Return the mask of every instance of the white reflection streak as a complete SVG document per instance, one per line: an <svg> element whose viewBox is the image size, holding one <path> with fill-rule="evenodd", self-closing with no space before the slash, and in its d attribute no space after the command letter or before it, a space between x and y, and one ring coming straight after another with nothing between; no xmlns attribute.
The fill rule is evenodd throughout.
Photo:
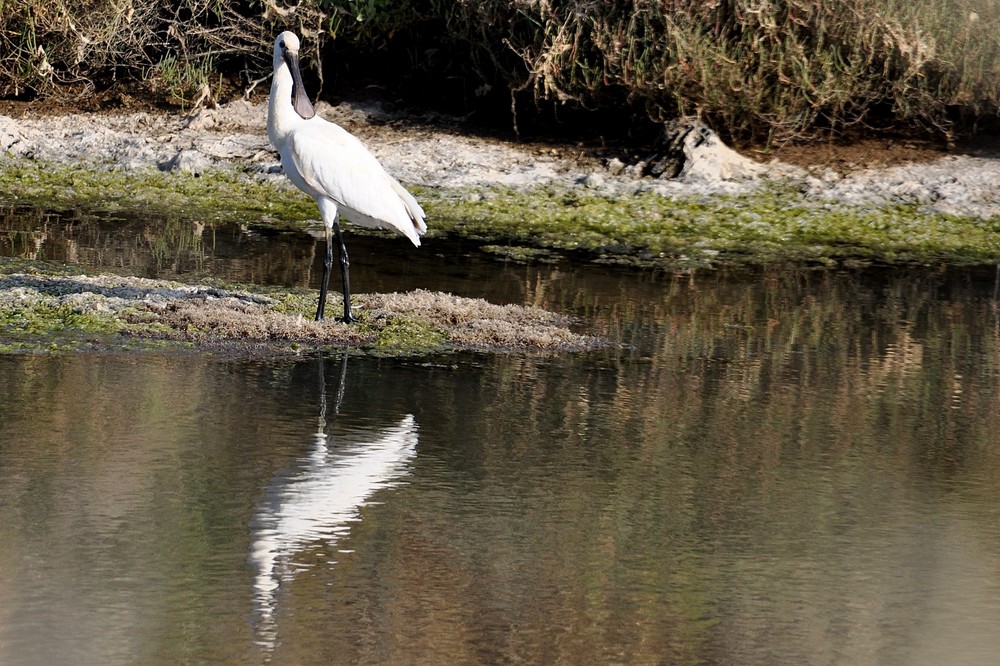
<svg viewBox="0 0 1000 666"><path fill-rule="evenodd" d="M407 415L393 428L371 433L374 439L353 443L330 454L327 445L327 437L323 432L317 433L313 450L308 457L306 469L287 477L278 477L269 487L266 501L254 515L250 558L257 571L254 583L255 606L260 618L260 642L266 650L274 649L276 638L275 616L280 583L294 576L293 556L319 541L333 544L348 531L350 522L360 518L360 509L376 490L391 486L395 480L407 473L407 463L414 456L417 439L417 429L413 415Z"/></svg>

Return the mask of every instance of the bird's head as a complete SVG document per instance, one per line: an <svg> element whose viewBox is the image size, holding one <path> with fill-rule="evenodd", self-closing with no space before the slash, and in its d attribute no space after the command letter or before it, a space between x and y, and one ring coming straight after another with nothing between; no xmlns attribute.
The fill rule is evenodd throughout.
<svg viewBox="0 0 1000 666"><path fill-rule="evenodd" d="M297 58L300 47L300 41L296 34L290 31L284 31L277 36L274 43L273 64L275 71L285 61L286 53L290 53Z"/></svg>
<svg viewBox="0 0 1000 666"><path fill-rule="evenodd" d="M292 84L291 102L296 112L304 119L311 118L316 115L303 85L299 64L299 53L300 45L299 38L292 31L285 31L278 35L275 41L273 59L274 71L276 75L282 67L287 67L292 78Z"/></svg>

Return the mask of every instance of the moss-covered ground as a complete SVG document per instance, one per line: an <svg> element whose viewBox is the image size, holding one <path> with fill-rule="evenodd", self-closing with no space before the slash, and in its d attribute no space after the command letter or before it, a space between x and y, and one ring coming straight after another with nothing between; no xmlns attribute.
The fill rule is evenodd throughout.
<svg viewBox="0 0 1000 666"><path fill-rule="evenodd" d="M812 199L789 187L771 184L749 195L669 198L650 192L611 197L580 188L541 187L524 190L488 187L472 193L413 187L429 216L429 239L440 234L453 234L483 241L496 253L518 261L545 260L548 251L570 251L585 260L678 268L787 260L832 263L857 261L881 263L990 263L1000 260L1000 221L932 213L913 205L856 206ZM0 161L0 204L152 213L161 216L288 226L319 217L313 201L284 182L264 181L253 175L221 170L202 174L166 173L151 169L133 171L47 164L31 161Z"/></svg>
<svg viewBox="0 0 1000 666"><path fill-rule="evenodd" d="M116 275L94 275L37 261L0 259L0 352L45 353L91 349L140 349L165 345L257 350L266 346L273 352L298 352L304 348L331 347L384 356L403 356L460 350L511 351L579 351L607 346L608 342L572 331L570 319L533 307L494 305L485 301L420 290L399 294L356 294L352 299L358 321L348 325L331 318L321 322L311 320L316 304L316 292L220 285L215 282L197 285ZM332 313L343 307L335 294L328 306Z"/></svg>

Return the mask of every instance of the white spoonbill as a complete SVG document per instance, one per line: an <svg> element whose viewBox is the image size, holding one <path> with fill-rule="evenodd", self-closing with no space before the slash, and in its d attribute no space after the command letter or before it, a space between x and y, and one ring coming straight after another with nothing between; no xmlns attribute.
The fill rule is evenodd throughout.
<svg viewBox="0 0 1000 666"><path fill-rule="evenodd" d="M344 322L355 321L351 313L348 256L339 225L339 215L363 227L389 229L403 234L419 247L419 237L426 232L425 214L415 198L387 173L377 160L356 137L337 125L317 116L304 89L298 61L300 42L294 33L285 30L276 38L273 57L273 80L270 92L267 127L270 141L279 154L284 171L293 184L316 200L326 231L326 251L323 277L316 316L316 321L323 320L328 283L333 262L333 236L337 239L343 282Z"/></svg>

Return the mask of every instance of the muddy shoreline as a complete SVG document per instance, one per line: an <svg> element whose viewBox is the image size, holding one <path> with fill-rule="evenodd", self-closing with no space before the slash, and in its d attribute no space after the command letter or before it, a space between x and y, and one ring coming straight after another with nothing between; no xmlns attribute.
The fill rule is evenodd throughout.
<svg viewBox="0 0 1000 666"><path fill-rule="evenodd" d="M640 192L669 197L742 195L774 182L802 192L808 197L854 205L915 205L934 213L990 218L1000 216L1000 155L987 140L948 154L929 144L872 140L845 146L788 147L769 156L749 154L746 158L761 165L758 172L725 178L704 169L674 180L640 177L641 167L606 150L566 145L520 144L456 132L457 121L399 119L376 106L344 103L334 107L321 102L317 112L359 136L393 176L410 185L460 192L497 186L517 189L555 187L612 197L628 197ZM201 109L189 115L152 112L0 115L0 149L9 159L83 165L93 168L154 169L198 174L212 170L234 171L285 188L277 157L268 144L265 129L266 103L234 101L214 109Z"/></svg>
<svg viewBox="0 0 1000 666"><path fill-rule="evenodd" d="M459 133L454 122L418 122L393 117L372 106L319 104L318 112L358 135L396 178L414 188L429 214L429 244L437 234L458 234L493 243L504 260L544 252L573 252L600 262L690 271L731 262L797 261L824 266L875 263L994 263L1000 260L1000 161L989 149L943 154L929 146L868 144L785 153L790 161L758 161L723 148L724 163L698 157L679 178L659 179L642 175L642 165L617 153L579 146L522 144ZM316 294L231 293L222 285L147 285L140 279L96 275L68 279L59 275L61 268L0 259L0 347L18 353L90 349L88 340L122 336L208 346L221 344L253 354L263 345L279 353L329 345L391 355L459 350L512 351L581 351L606 347L611 343L574 332L580 325L550 313L528 309L498 312L492 304L425 292L402 295L360 295L368 318L359 326L309 322ZM290 186L265 135L266 105L239 101L187 115L152 112L0 115L0 198L6 205L82 207L103 210L159 211L199 220L239 220L270 224L292 224L317 218L316 204Z"/></svg>

